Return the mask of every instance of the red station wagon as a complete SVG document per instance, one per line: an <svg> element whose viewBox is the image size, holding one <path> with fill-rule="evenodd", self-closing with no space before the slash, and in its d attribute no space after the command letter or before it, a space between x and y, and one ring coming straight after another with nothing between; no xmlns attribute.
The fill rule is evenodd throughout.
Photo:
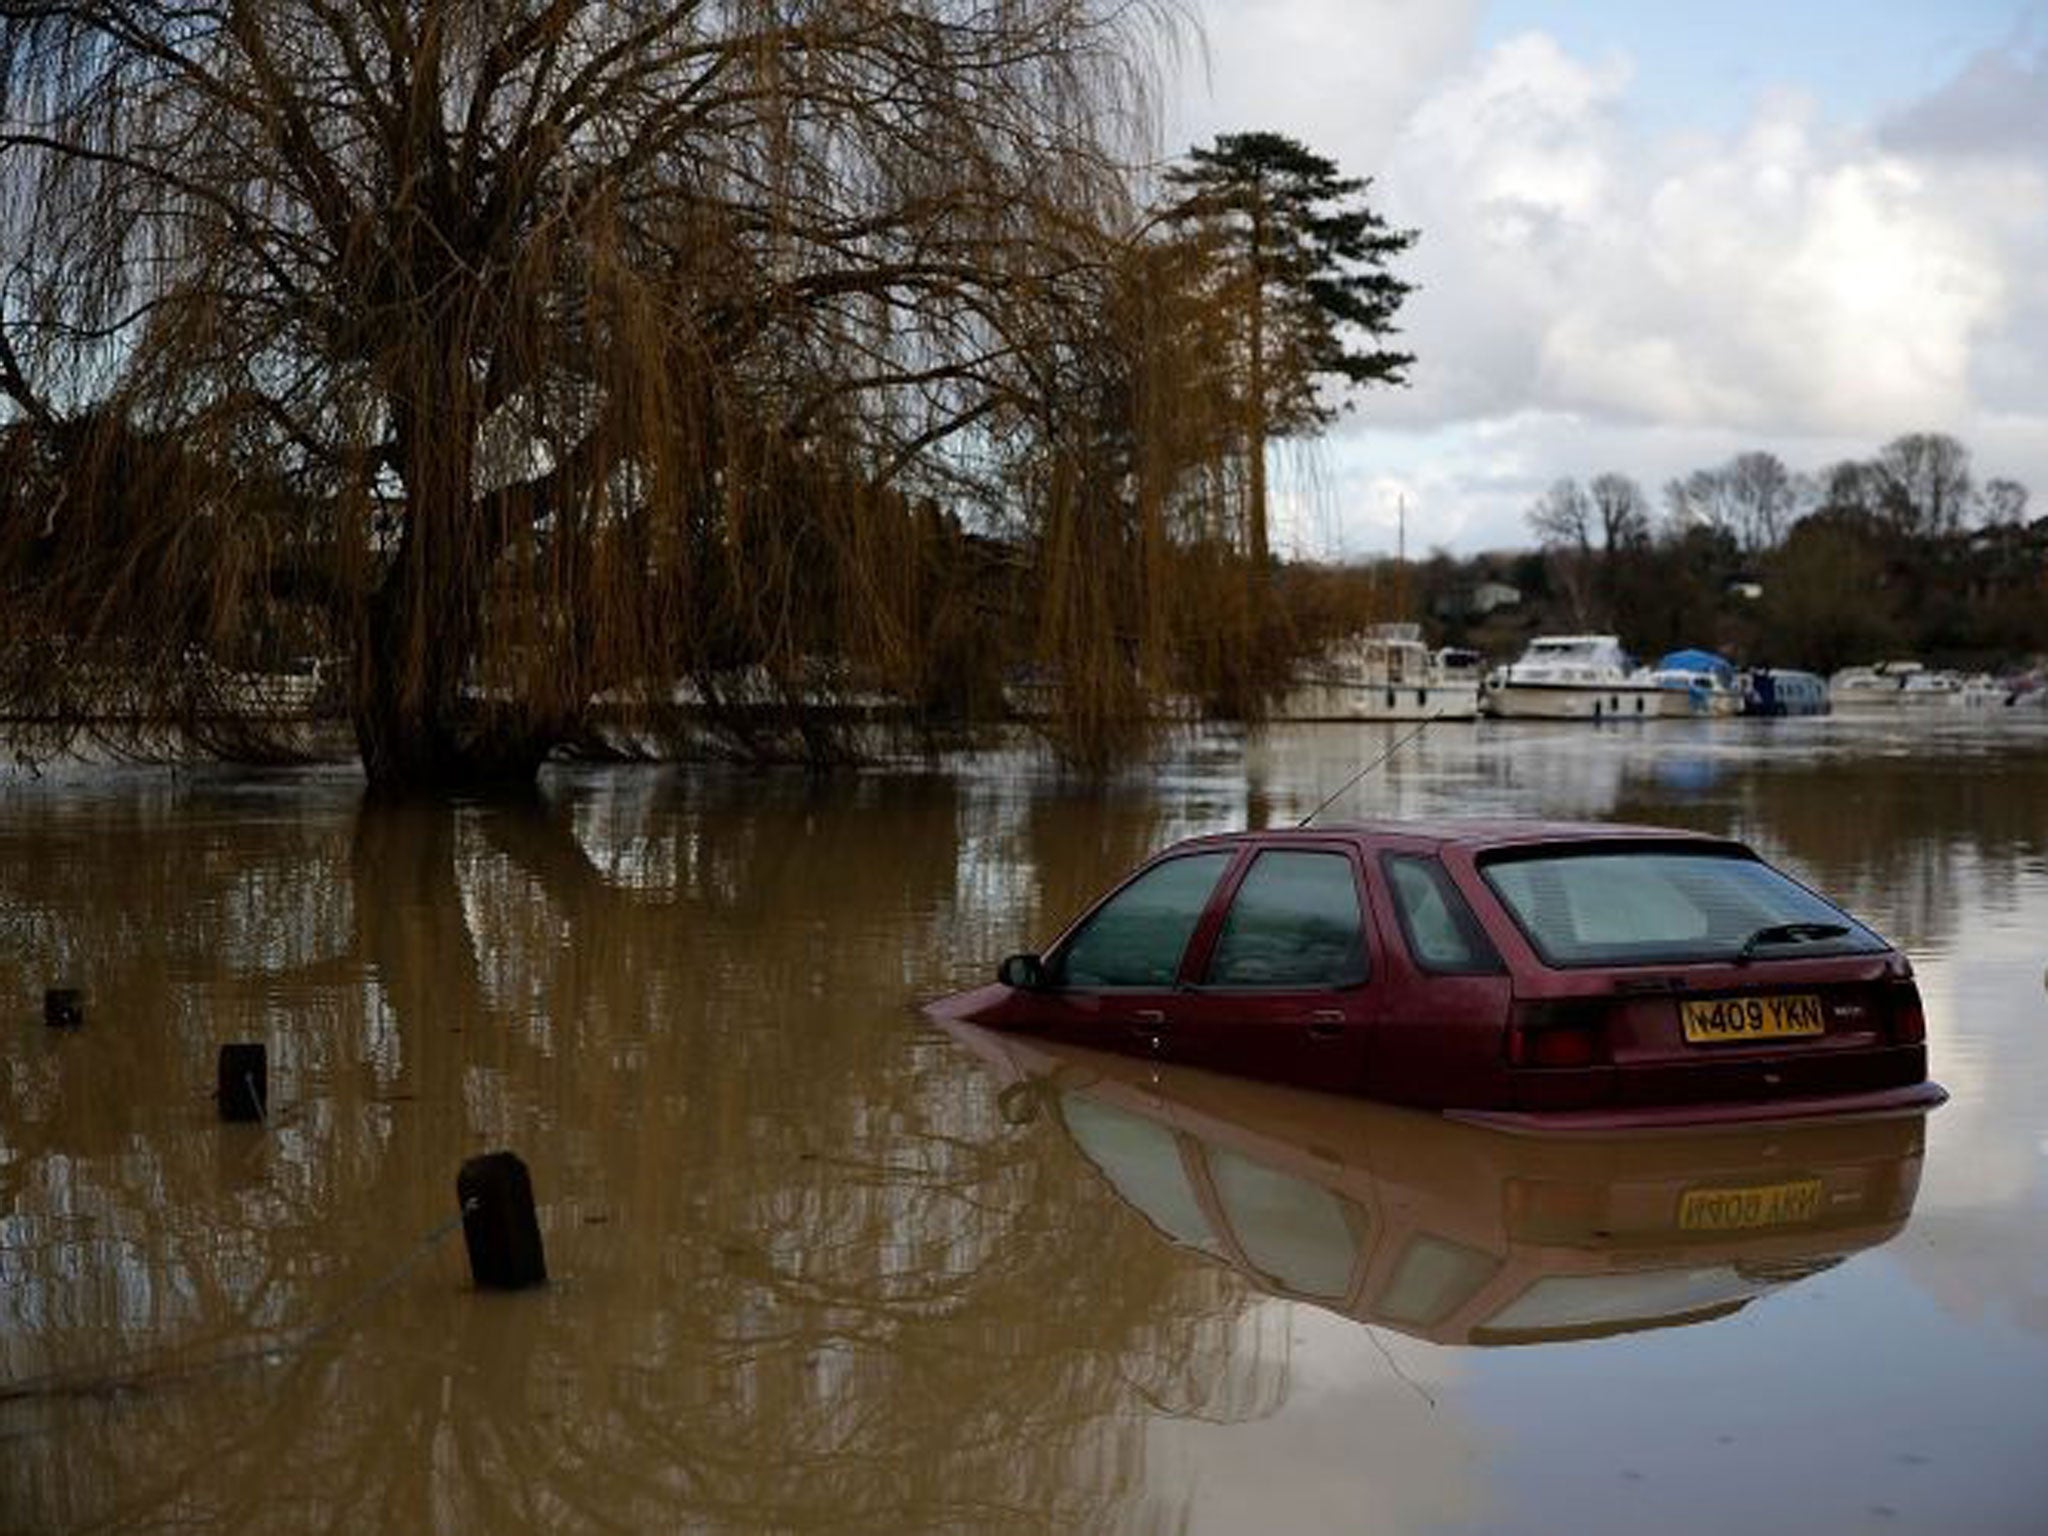
<svg viewBox="0 0 2048 1536"><path fill-rule="evenodd" d="M1190 839L1155 856L1083 915L1044 952L1005 959L997 983L931 1003L931 1016L1238 1074L1433 1108L1511 1129L1595 1129L1924 1110L1947 1097L1927 1076L1923 1012L1909 962L1880 937L1734 841L1680 830L1560 823L1448 821L1247 832Z"/></svg>

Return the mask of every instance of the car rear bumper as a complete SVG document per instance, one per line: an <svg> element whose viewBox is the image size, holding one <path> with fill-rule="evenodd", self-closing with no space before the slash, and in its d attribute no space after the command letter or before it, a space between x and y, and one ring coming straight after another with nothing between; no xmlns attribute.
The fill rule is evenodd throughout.
<svg viewBox="0 0 2048 1536"><path fill-rule="evenodd" d="M1818 1119L1870 1119L1924 1113L1946 1101L1948 1093L1938 1082L1925 1081L1868 1091L1738 1102L1606 1106L1581 1109L1534 1110L1448 1109L1445 1118L1520 1134L1547 1135L1601 1134L1639 1130L1709 1129Z"/></svg>

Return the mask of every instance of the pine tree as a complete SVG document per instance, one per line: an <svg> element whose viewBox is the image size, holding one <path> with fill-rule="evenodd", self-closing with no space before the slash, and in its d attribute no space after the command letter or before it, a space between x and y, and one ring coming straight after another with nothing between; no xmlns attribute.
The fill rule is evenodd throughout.
<svg viewBox="0 0 2048 1536"><path fill-rule="evenodd" d="M1263 567L1268 557L1265 454L1271 439L1310 435L1329 425L1349 401L1333 403L1317 386L1328 378L1357 386L1402 384L1413 355L1377 345L1395 332L1394 317L1412 286L1387 271L1387 262L1415 243L1416 231L1392 229L1364 200L1370 180L1339 176L1336 164L1279 133L1224 134L1166 174L1177 199L1166 211L1167 225L1211 248L1216 298L1239 316L1240 354L1230 361L1236 379L1248 481L1248 546L1254 562Z"/></svg>

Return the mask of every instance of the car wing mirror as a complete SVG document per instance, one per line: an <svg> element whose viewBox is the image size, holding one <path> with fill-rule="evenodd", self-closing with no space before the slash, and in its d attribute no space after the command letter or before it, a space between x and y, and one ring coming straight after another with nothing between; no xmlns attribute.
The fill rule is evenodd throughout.
<svg viewBox="0 0 2048 1536"><path fill-rule="evenodd" d="M1047 984L1045 969L1041 957L1033 953L1019 953L1007 957L1000 963L997 974L998 981L1004 985L1021 990L1039 990Z"/></svg>

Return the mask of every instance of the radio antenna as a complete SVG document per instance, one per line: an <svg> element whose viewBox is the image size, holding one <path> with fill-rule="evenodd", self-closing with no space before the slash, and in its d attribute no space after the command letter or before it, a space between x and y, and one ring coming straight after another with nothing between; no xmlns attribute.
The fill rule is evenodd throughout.
<svg viewBox="0 0 2048 1536"><path fill-rule="evenodd" d="M1371 773L1385 763L1406 744L1420 736L1430 723L1440 717L1440 710L1426 717L1411 730L1393 742L1378 756L1355 773L1297 823L1297 830L1303 829L1340 797Z"/></svg>

